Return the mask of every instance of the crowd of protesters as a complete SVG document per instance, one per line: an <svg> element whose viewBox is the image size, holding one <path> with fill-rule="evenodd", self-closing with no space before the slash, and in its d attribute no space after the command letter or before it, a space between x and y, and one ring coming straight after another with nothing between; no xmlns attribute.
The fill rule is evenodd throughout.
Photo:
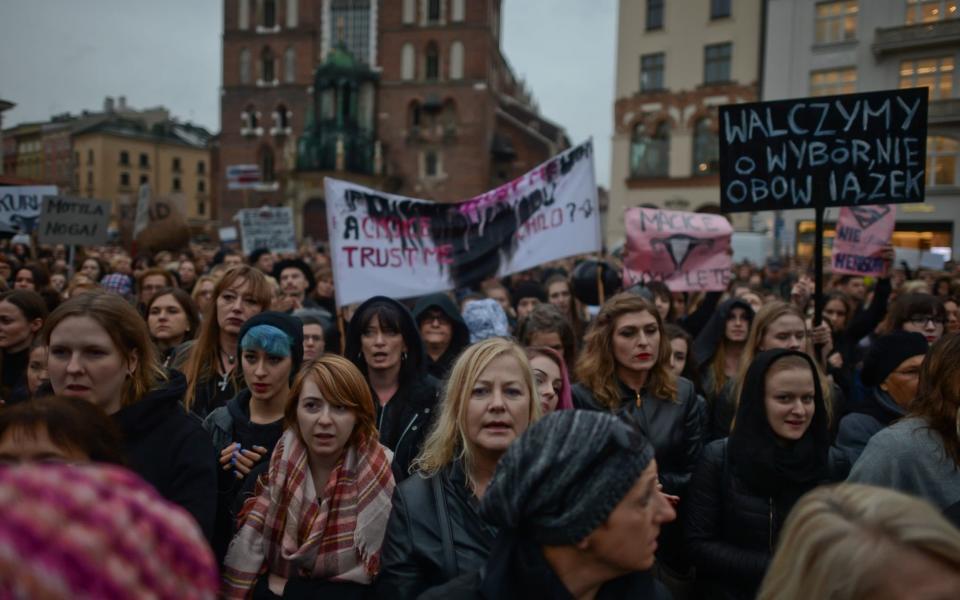
<svg viewBox="0 0 960 600"><path fill-rule="evenodd" d="M945 271L913 270L884 251L884 272L870 277L827 274L820 316L809 266L796 258L734 265L726 291L673 292L661 281L620 289L617 256L570 258L476 286L409 299L374 296L355 306L336 306L330 256L309 244L289 256L208 245L136 255L116 246L83 249L72 265L63 246L32 248L0 241L0 539L0 596L19 598L584 598L769 599L960 598L960 268L948 261Z"/></svg>

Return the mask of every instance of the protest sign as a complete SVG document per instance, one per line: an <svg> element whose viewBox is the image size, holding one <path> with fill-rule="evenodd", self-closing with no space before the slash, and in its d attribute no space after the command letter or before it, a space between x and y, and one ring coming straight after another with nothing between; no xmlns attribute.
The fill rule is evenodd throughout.
<svg viewBox="0 0 960 600"><path fill-rule="evenodd" d="M148 223L145 229L135 238L139 249L154 252L162 250L169 250L174 251L189 245L190 231L183 213L183 197L178 195L169 197L153 197L149 199L147 213Z"/></svg>
<svg viewBox="0 0 960 600"><path fill-rule="evenodd" d="M14 186L10 187L0 187L0 232L10 232L32 233L38 223L42 206L42 198L46 195L55 196L58 192L56 186Z"/></svg>
<svg viewBox="0 0 960 600"><path fill-rule="evenodd" d="M625 211L626 239L623 260L623 279L624 287L661 280L673 291L725 290L730 281L732 264L731 247L732 225L720 215L642 208L630 208Z"/></svg>
<svg viewBox="0 0 960 600"><path fill-rule="evenodd" d="M324 180L337 303L342 306L379 294L405 299L448 289L474 286L491 276L504 276L568 256L598 251L601 245L597 191L594 175L592 141L569 149L509 183L462 203L440 203L388 194L330 178Z"/></svg>
<svg viewBox="0 0 960 600"><path fill-rule="evenodd" d="M236 219L239 223L241 235L243 254L249 254L260 248L265 248L277 253L288 253L297 252L292 208L288 207L263 207L258 209L243 209L237 212Z"/></svg>
<svg viewBox="0 0 960 600"><path fill-rule="evenodd" d="M832 252L833 270L834 274L875 275L883 274L884 262L882 258L883 249L889 243L895 226L896 212L896 205L874 205L876 206L842 207L838 218Z"/></svg>
<svg viewBox="0 0 960 600"><path fill-rule="evenodd" d="M927 114L927 87L867 93L720 106L720 148L721 210L725 212L775 210L891 203L924 202Z"/></svg>
<svg viewBox="0 0 960 600"><path fill-rule="evenodd" d="M108 230L111 214L111 205L109 201L53 196L44 196L39 222L38 239L41 244L56 244L90 246L104 244L108 239Z"/></svg>
<svg viewBox="0 0 960 600"><path fill-rule="evenodd" d="M224 243L228 243L237 241L238 237L238 232L236 226L228 226L226 227L220 227L218 230L218 234L220 242Z"/></svg>

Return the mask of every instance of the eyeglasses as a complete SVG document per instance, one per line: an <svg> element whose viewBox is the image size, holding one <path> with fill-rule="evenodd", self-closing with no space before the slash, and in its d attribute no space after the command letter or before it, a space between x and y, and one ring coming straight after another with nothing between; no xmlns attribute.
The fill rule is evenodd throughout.
<svg viewBox="0 0 960 600"><path fill-rule="evenodd" d="M434 312L432 313L428 313L423 316L422 323L429 323L433 324L435 322L441 325L445 323L449 320L447 316L443 313L439 312Z"/></svg>
<svg viewBox="0 0 960 600"><path fill-rule="evenodd" d="M946 319L930 315L914 315L907 320L914 325L922 328L931 322L934 326L946 324Z"/></svg>

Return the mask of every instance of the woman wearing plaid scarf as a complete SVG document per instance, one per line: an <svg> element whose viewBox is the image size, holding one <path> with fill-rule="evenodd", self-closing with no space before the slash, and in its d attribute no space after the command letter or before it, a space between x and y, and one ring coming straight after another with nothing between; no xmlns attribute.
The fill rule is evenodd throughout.
<svg viewBox="0 0 960 600"><path fill-rule="evenodd" d="M392 454L378 442L373 401L364 377L352 363L338 356L326 355L306 366L296 379L284 412L287 428L273 452L266 480L259 483L257 495L248 500L239 519L238 532L230 545L224 565L222 597L229 598L311 597L326 591L325 597L342 598L360 597L379 570L379 559L395 484L390 465Z"/></svg>

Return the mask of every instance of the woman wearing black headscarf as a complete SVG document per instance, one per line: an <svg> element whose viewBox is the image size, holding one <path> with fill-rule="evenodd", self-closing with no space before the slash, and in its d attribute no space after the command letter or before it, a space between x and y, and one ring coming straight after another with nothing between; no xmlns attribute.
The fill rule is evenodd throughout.
<svg viewBox="0 0 960 600"><path fill-rule="evenodd" d="M750 365L744 382L733 430L728 438L712 442L705 448L688 490L685 526L688 553L697 570L698 581L704 596L713 599L751 599L755 596L776 546L778 534L789 511L801 496L829 478L828 463L829 437L827 413L814 362L807 354L793 350L777 349L760 353Z"/></svg>

